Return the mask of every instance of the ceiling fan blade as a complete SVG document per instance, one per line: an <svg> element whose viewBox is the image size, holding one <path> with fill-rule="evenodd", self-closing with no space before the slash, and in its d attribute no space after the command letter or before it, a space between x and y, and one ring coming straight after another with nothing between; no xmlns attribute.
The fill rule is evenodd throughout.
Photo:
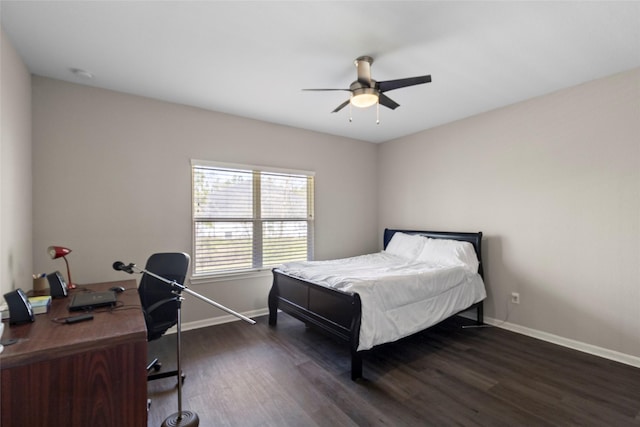
<svg viewBox="0 0 640 427"><path fill-rule="evenodd" d="M380 104L393 110L400 106L400 105L382 93L380 93L378 99L379 104Z"/></svg>
<svg viewBox="0 0 640 427"><path fill-rule="evenodd" d="M339 111L344 108L344 107L350 103L350 99L347 100L331 112L334 113L335 113Z"/></svg>
<svg viewBox="0 0 640 427"><path fill-rule="evenodd" d="M321 88L319 89L300 89L303 91L350 91L350 89L346 89L328 88Z"/></svg>
<svg viewBox="0 0 640 427"><path fill-rule="evenodd" d="M427 83L431 82L431 75L426 75L424 76L420 76L401 79L384 81L376 83L378 88L379 88L380 92L384 92L404 87Z"/></svg>

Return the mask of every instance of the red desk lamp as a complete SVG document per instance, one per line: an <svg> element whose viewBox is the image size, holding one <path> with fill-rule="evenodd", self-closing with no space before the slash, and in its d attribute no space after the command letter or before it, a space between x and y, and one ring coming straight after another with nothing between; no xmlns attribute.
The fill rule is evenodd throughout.
<svg viewBox="0 0 640 427"><path fill-rule="evenodd" d="M68 280L68 288L73 289L76 287L73 283L71 278L69 266L66 256L67 255L72 252L70 249L64 247L58 246L48 246L48 253L52 259L56 259L62 257L66 263Z"/></svg>

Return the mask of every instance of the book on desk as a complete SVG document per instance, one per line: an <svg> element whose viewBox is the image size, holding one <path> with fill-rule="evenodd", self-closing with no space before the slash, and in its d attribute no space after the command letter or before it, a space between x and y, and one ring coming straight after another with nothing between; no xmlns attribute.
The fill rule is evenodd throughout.
<svg viewBox="0 0 640 427"><path fill-rule="evenodd" d="M43 314L48 312L51 306L51 296L35 296L33 297L29 297L28 300L32 307L34 314Z"/></svg>
<svg viewBox="0 0 640 427"><path fill-rule="evenodd" d="M51 305L51 296L32 296L27 298L33 310L34 314L44 314L49 312ZM8 320L10 317L9 309L7 303L4 303L0 305L1 320Z"/></svg>

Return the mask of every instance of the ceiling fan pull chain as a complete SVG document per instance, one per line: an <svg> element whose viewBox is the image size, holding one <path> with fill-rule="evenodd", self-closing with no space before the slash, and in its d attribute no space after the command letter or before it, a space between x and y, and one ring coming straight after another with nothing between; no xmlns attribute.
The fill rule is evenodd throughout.
<svg viewBox="0 0 640 427"><path fill-rule="evenodd" d="M379 104L380 106L379 102L377 103L376 104L376 124L378 125L380 124L379 113Z"/></svg>
<svg viewBox="0 0 640 427"><path fill-rule="evenodd" d="M352 120L352 107L350 102L349 104L349 121L351 124Z"/></svg>

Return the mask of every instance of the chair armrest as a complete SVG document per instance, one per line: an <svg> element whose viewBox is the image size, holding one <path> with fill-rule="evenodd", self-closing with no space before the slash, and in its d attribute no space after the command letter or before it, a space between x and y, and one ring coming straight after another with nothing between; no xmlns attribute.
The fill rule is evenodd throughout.
<svg viewBox="0 0 640 427"><path fill-rule="evenodd" d="M144 309L145 312L150 316L152 316L152 313L156 310L163 305L167 303L176 301L178 297L173 297L169 298L158 301L150 306Z"/></svg>

